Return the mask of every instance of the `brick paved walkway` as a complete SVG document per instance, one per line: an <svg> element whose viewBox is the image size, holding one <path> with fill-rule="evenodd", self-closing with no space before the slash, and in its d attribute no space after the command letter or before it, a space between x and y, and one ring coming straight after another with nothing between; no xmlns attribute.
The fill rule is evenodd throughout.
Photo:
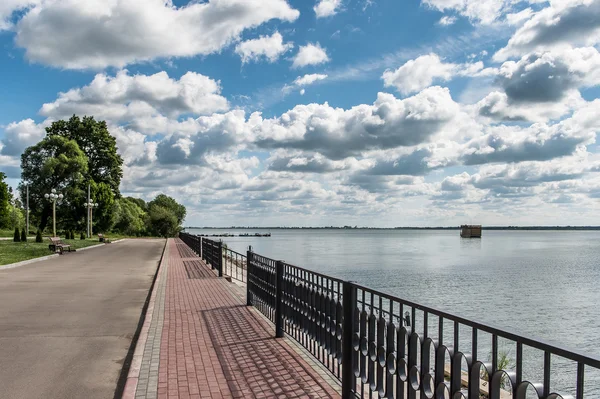
<svg viewBox="0 0 600 399"><path fill-rule="evenodd" d="M323 376L307 363L286 339L275 339L273 327L253 309L245 306L244 292L231 283L218 277L179 239L169 239L165 255L166 283L157 285L155 311L145 349L135 398L155 398L320 398L339 397L338 393L326 382L327 376ZM157 355L159 360L158 368L156 363ZM160 347L155 343L160 339Z"/></svg>

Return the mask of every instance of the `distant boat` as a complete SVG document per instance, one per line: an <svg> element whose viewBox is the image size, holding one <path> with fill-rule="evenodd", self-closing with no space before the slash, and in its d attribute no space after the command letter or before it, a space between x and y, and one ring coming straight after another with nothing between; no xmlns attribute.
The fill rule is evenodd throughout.
<svg viewBox="0 0 600 399"><path fill-rule="evenodd" d="M460 236L464 238L481 238L482 234L482 226L480 225L461 225L460 227L461 229Z"/></svg>

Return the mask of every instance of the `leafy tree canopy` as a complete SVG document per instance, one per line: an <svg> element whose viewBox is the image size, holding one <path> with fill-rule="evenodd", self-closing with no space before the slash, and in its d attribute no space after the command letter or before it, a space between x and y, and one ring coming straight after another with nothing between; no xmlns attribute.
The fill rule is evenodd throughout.
<svg viewBox="0 0 600 399"><path fill-rule="evenodd" d="M114 230L127 235L136 236L144 234L146 226L145 225L145 220L146 214L143 209L139 206L137 201L134 198L129 197L125 198L122 198L115 201L115 211L114 209L115 219Z"/></svg>
<svg viewBox="0 0 600 399"><path fill-rule="evenodd" d="M47 224L52 211L51 202L45 199L44 195L54 188L65 197L61 205L69 212L64 212L64 221L67 225L77 223L80 216L77 212L86 212L78 210L78 203L84 194L81 184L88 171L88 161L86 156L75 141L56 135L52 135L44 138L37 144L26 149L21 158L22 180L19 187L23 200L26 192L25 184L29 184L30 206L31 213L39 218L39 227L43 230Z"/></svg>
<svg viewBox="0 0 600 399"><path fill-rule="evenodd" d="M112 191L114 196L118 198L120 195L119 187L123 174L122 170L123 160L117 152L116 139L109 132L105 121L97 121L92 117L85 116L81 119L77 116L73 115L68 121L60 120L52 123L46 130L48 136L59 136L76 141L80 148L87 157L88 163L87 172L84 176L85 181L92 180L97 183L105 183Z"/></svg>
<svg viewBox="0 0 600 399"><path fill-rule="evenodd" d="M148 207L149 211L153 206L159 206L164 208L168 210L174 214L177 220L177 224L181 224L185 218L186 214L186 207L176 202L173 198L168 196L164 194L159 194L155 199L148 203Z"/></svg>
<svg viewBox="0 0 600 399"><path fill-rule="evenodd" d="M186 207L178 203L172 198L164 194L160 194L155 199L148 203L148 215L147 219L149 232L153 235L161 236L165 237L174 236L181 230L181 225L186 215Z"/></svg>

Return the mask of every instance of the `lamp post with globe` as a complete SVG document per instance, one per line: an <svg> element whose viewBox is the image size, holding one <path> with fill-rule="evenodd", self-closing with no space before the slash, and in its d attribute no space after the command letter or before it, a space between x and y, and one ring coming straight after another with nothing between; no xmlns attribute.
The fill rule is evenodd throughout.
<svg viewBox="0 0 600 399"><path fill-rule="evenodd" d="M88 210L89 219L88 230L88 238L91 238L92 232L92 211L93 209L98 207L99 205L98 203L88 202L87 202L83 204Z"/></svg>
<svg viewBox="0 0 600 399"><path fill-rule="evenodd" d="M56 202L61 200L64 198L63 194L56 194L56 189L52 189L50 193L46 193L44 196L45 198L50 200L53 204L53 237L56 237Z"/></svg>

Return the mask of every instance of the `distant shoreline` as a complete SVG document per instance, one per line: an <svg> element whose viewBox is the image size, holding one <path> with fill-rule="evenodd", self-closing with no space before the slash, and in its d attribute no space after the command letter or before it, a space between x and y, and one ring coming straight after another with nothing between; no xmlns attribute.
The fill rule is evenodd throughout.
<svg viewBox="0 0 600 399"><path fill-rule="evenodd" d="M229 229L244 230L459 230L460 226L438 227L395 227L391 228L375 227L336 227L332 226L326 227L244 227L240 226L218 227L198 227L188 226L183 229L210 230L225 230ZM578 231L587 231L600 230L600 226L483 226L481 230L554 230L563 231L567 230Z"/></svg>

